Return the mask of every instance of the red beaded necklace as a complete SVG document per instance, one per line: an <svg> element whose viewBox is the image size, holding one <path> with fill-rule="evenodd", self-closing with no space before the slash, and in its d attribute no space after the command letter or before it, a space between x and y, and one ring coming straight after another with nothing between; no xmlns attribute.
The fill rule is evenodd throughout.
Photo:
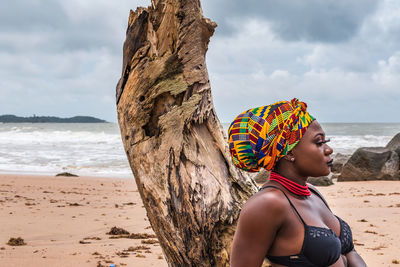
<svg viewBox="0 0 400 267"><path fill-rule="evenodd" d="M286 178L275 172L271 172L269 180L278 182L280 184L284 187L289 191L297 195L302 196L310 196L311 194L307 184L304 186L298 184Z"/></svg>

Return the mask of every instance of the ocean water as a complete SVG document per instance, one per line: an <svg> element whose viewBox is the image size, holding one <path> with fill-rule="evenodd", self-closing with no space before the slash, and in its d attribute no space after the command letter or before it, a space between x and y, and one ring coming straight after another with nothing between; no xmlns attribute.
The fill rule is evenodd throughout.
<svg viewBox="0 0 400 267"><path fill-rule="evenodd" d="M118 125L113 123L20 123L0 124L0 172L5 173L44 174L54 175L65 171L80 175L129 178L133 177L123 146Z"/></svg>
<svg viewBox="0 0 400 267"><path fill-rule="evenodd" d="M334 154L339 153L347 155L351 155L358 147L365 147L384 146L398 133L400 133L400 123L320 123L326 135L326 138L331 140L328 144L333 148ZM226 122L222 124L226 133L229 126Z"/></svg>
<svg viewBox="0 0 400 267"><path fill-rule="evenodd" d="M86 175L91 176L133 178L123 147L118 125L114 123L86 124L57 124L45 123L41 124L23 123L16 124L0 124L0 173L42 174L54 175L66 171L82 176ZM331 139L330 145L334 149L334 153L351 154L359 147L366 146L385 146L395 134L400 133L400 124L390 123L383 124L369 123L323 123L322 125L326 133L327 137ZM226 131L229 124L224 123L223 126Z"/></svg>
<svg viewBox="0 0 400 267"><path fill-rule="evenodd" d="M400 123L321 123L327 137L332 141L328 144L334 149L334 153L351 154L359 147L383 147L398 133L400 133Z"/></svg>

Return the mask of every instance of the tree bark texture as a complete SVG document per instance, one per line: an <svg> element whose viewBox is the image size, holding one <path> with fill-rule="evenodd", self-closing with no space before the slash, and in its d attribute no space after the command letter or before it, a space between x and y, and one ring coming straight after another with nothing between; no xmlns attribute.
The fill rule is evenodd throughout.
<svg viewBox="0 0 400 267"><path fill-rule="evenodd" d="M228 266L230 249L237 219L242 205L256 190L257 186L248 176L235 168L231 161L226 138L213 106L210 86L205 61L205 55L216 24L203 17L200 0L154 0L149 8L138 8L134 13L131 9L123 52L123 65L122 74L117 86L117 101L118 119L125 150L150 222L159 240L169 266Z"/></svg>

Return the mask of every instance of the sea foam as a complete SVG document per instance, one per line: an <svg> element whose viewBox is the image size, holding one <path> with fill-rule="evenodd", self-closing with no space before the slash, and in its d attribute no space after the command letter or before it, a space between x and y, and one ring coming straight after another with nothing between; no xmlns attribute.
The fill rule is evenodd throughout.
<svg viewBox="0 0 400 267"><path fill-rule="evenodd" d="M79 175L114 177L133 177L123 146L118 125L113 123L101 123L89 124L70 123L66 124L54 123L40 123L36 124L26 123L19 124L0 124L0 172L7 173L45 174L55 175L60 172L69 172ZM358 147L385 146L396 133L400 132L400 124L342 124L338 123L330 124L322 124L327 136L332 141L328 144L333 148L335 153L351 155ZM226 132L230 124L222 124Z"/></svg>
<svg viewBox="0 0 400 267"><path fill-rule="evenodd" d="M133 177L124 151L118 127L116 124L107 123L103 124L0 124L0 172L52 174L66 171L80 175L126 177Z"/></svg>

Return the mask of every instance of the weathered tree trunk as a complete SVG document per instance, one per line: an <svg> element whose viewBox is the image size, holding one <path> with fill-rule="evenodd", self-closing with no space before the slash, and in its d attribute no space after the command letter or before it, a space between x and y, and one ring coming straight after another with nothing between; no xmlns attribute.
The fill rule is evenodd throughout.
<svg viewBox="0 0 400 267"><path fill-rule="evenodd" d="M150 222L159 240L164 253L170 266L227 266L229 262L229 252L237 219L242 205L256 190L256 184L232 165L226 139L212 103L211 91L205 61L205 54L216 24L203 17L199 0L153 0L151 7L138 9L130 14L123 54L123 65L122 76L117 86L117 100L118 118L125 149Z"/></svg>

